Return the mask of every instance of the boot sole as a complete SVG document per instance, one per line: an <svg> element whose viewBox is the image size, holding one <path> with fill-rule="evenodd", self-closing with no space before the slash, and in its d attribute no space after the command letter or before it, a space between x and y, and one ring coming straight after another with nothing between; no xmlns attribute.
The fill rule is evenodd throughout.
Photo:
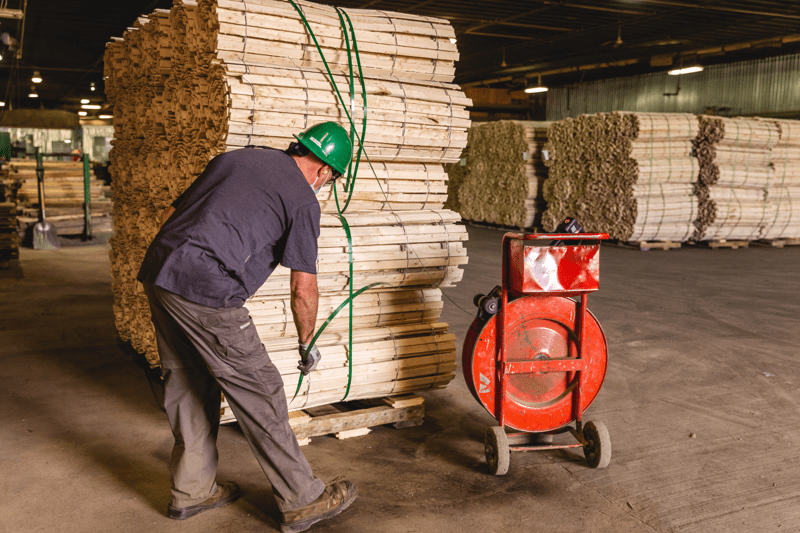
<svg viewBox="0 0 800 533"><path fill-rule="evenodd" d="M358 488L354 485L352 485L353 489L352 493L349 493L347 499L337 507L321 515L292 523L290 524L280 523L281 533L298 533L307 530L313 525L319 522L333 517L339 514L349 507L356 497L358 493Z"/></svg>
<svg viewBox="0 0 800 533"><path fill-rule="evenodd" d="M210 505L204 506L199 505L182 508L173 507L170 503L167 514L168 518L178 520L184 520L192 517L205 511L221 507L232 503L239 499L241 495L241 492L237 485L237 490L229 496Z"/></svg>

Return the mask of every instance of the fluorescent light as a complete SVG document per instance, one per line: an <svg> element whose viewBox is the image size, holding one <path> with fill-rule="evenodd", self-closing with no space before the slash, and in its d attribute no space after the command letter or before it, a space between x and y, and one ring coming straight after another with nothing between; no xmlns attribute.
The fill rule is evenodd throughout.
<svg viewBox="0 0 800 533"><path fill-rule="evenodd" d="M85 111L80 111L79 110L78 115L83 117L87 116L88 113Z"/></svg>
<svg viewBox="0 0 800 533"><path fill-rule="evenodd" d="M548 91L548 87L538 86L536 87L530 87L525 89L524 92L529 94L546 92Z"/></svg>
<svg viewBox="0 0 800 533"><path fill-rule="evenodd" d="M31 79L32 82L35 83L41 83L42 81L42 79L39 72L38 71L34 71L34 73Z"/></svg>
<svg viewBox="0 0 800 533"><path fill-rule="evenodd" d="M693 73L700 72L705 69L701 66L695 66L679 69L675 69L668 72L669 75L677 75Z"/></svg>
<svg viewBox="0 0 800 533"><path fill-rule="evenodd" d="M113 119L113 115L106 115L102 114L98 116L100 117L98 118L103 119Z"/></svg>
<svg viewBox="0 0 800 533"><path fill-rule="evenodd" d="M102 106L98 105L89 104L85 104L81 106L82 109L97 110L101 109Z"/></svg>
<svg viewBox="0 0 800 533"><path fill-rule="evenodd" d="M82 104L89 104L90 102L90 100L88 99L83 99L79 102Z"/></svg>

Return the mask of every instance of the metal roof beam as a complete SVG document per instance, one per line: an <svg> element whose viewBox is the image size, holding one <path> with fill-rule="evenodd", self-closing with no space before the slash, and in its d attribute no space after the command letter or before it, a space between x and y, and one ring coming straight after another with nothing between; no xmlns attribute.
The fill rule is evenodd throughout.
<svg viewBox="0 0 800 533"><path fill-rule="evenodd" d="M765 16L775 18L782 18L800 20L800 15L793 15L781 13L762 11L728 7L711 5L696 5L684 2L680 2L672 0L641 0L644 2L652 4L676 7L681 7L694 9L709 10L733 13Z"/></svg>

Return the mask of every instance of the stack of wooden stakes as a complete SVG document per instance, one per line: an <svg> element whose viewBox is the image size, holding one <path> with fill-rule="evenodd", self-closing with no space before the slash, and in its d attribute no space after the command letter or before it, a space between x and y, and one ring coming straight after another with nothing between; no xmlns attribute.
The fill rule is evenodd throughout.
<svg viewBox="0 0 800 533"><path fill-rule="evenodd" d="M18 258L19 248L19 242L17 226L17 205L13 202L0 202L0 264L7 263L10 259Z"/></svg>
<svg viewBox="0 0 800 533"><path fill-rule="evenodd" d="M771 149L770 165L774 174L768 185L766 200L769 205L768 212L772 217L767 219L760 238L775 246L782 246L786 244L800 245L800 121L763 119L776 123L779 131L779 140Z"/></svg>
<svg viewBox="0 0 800 533"><path fill-rule="evenodd" d="M387 283L356 298L353 311L353 353L349 353L347 307L331 323L316 343L323 355L321 366L306 379L290 410L341 401L348 384L348 360L354 364L348 399L371 398L442 387L452 380L456 366L455 338L439 320L443 301L436 286L450 286L461 278L467 236L457 214L442 208L448 188L442 164L457 161L466 143L469 101L452 81L457 51L450 41L455 33L445 20L369 10L346 10L353 25L364 72L364 90L356 77L351 95L347 48L336 9L298 1L322 48L334 77L331 81L297 10L287 0L175 2L171 9L139 18L123 37L108 44L105 63L107 94L114 106L115 141L111 154L114 192L115 233L111 249L116 321L120 335L157 366L158 358L147 302L135 277L146 249L158 230L160 213L196 178L213 155L252 144L285 148L297 132L328 119L349 126L347 116L333 89L338 87L360 135L366 94L367 129L360 164L346 218L352 231L354 274L350 281L348 241L338 216L332 189L318 194L323 211L318 263L320 298L318 326L347 298L351 280L355 290L374 282ZM292 399L297 385L297 339L290 311L289 272L280 266L247 304L272 360L284 376L287 398ZM341 206L348 194L341 183L337 185Z"/></svg>
<svg viewBox="0 0 800 533"><path fill-rule="evenodd" d="M43 161L45 203L47 207L82 208L85 200L84 167L82 161ZM35 159L12 159L9 164L8 174L9 178L18 181L17 200L23 205L38 205L38 189L36 169L37 165ZM90 198L93 209L103 212L110 212L112 205L110 195L111 189L102 181L94 176L94 172L90 168Z"/></svg>
<svg viewBox="0 0 800 533"><path fill-rule="evenodd" d="M542 186L548 172L542 161L542 150L547 139L548 122L510 121L497 121L476 125L470 128L467 149L468 155L459 162L447 166L451 177L448 202L467 220L520 228L532 228L540 225L544 204L542 197Z"/></svg>
<svg viewBox="0 0 800 533"><path fill-rule="evenodd" d="M693 223L698 213L698 199L693 193L699 165L692 154L692 140L699 130L695 115L664 113L619 113L587 115L554 123L549 130L545 162L549 169L549 177L544 183L544 197L548 205L543 217L543 228L552 232L566 216L576 217L587 231L606 232L614 239L643 245L656 242L677 243L688 240L694 233Z"/></svg>
<svg viewBox="0 0 800 533"><path fill-rule="evenodd" d="M700 163L700 172L697 193L700 203L700 210L696 222L695 240L737 244L760 239L766 235L778 216L779 202L768 202L768 189L776 183L775 168L771 163L773 150L780 142L780 130L776 121L747 118L733 118L709 116L699 116L700 129L695 140L695 147Z"/></svg>

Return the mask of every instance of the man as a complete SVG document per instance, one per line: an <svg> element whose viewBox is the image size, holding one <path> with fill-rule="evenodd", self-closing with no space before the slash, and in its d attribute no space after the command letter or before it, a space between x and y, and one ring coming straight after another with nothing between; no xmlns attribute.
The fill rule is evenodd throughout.
<svg viewBox="0 0 800 533"><path fill-rule="evenodd" d="M216 442L220 413L220 389L224 393L256 457L269 480L282 515L281 526L283 532L304 531L317 522L340 513L355 499L357 488L346 479L326 485L313 475L290 426L282 378L269 358L244 305L280 263L291 270L291 307L300 342L300 369L305 375L315 368L320 358L319 350L308 347L314 333L318 302L316 266L320 208L314 194L323 186L346 171L352 156L352 145L346 131L336 123L326 121L299 134L286 152L250 147L216 156L191 186L165 211L165 222L146 253L137 279L142 282L150 304L165 383L165 407L175 439L171 463L173 485L168 517L183 520L201 512L234 502L240 495L238 484L216 482L217 456Z"/></svg>

